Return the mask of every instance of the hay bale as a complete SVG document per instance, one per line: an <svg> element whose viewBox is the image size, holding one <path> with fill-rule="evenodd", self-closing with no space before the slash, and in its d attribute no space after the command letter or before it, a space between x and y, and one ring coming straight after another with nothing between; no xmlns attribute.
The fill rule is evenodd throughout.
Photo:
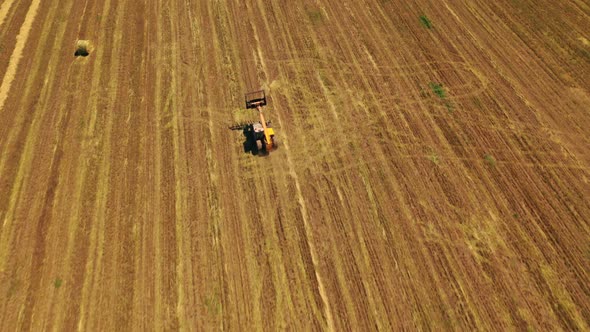
<svg viewBox="0 0 590 332"><path fill-rule="evenodd" d="M91 50L90 40L78 40L76 46L76 50L74 55L77 57L80 56L85 57L89 55Z"/></svg>

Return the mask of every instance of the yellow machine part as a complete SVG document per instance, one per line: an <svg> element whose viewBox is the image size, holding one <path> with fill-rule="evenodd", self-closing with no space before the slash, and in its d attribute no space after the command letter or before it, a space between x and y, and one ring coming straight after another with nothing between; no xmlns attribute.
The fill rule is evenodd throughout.
<svg viewBox="0 0 590 332"><path fill-rule="evenodd" d="M267 151L269 151L273 149L272 137L274 136L274 130L271 128L267 128L265 131L265 138L267 146Z"/></svg>

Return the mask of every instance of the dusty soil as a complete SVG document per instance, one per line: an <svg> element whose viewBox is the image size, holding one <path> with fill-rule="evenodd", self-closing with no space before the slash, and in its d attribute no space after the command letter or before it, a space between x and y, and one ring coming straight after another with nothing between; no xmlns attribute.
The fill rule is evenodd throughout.
<svg viewBox="0 0 590 332"><path fill-rule="evenodd" d="M317 330L482 329L586 330L590 329L590 41L590 4L586 1L476 1L378 0L232 1L6 0L0 6L0 330L8 330L238 330L269 329ZM265 87L270 97L266 115L273 122L280 147L268 157L243 152L243 135L227 126L257 116L243 109L244 92ZM89 57L74 57L77 40L90 40L92 47Z"/></svg>

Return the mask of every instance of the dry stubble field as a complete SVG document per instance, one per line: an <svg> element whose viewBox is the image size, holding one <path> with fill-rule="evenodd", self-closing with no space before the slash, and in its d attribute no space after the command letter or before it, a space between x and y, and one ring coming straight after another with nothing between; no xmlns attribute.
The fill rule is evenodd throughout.
<svg viewBox="0 0 590 332"><path fill-rule="evenodd" d="M2 0L0 10L0 330L87 330L214 329L231 330L274 329L315 330L481 329L588 330L590 323L590 3L586 0L454 0L428 1L370 0L236 1ZM243 153L241 132L227 130L230 124L257 116L243 110L243 93L263 87L270 93L267 115L274 123L281 148L266 158ZM74 58L76 40L91 40L91 56Z"/></svg>

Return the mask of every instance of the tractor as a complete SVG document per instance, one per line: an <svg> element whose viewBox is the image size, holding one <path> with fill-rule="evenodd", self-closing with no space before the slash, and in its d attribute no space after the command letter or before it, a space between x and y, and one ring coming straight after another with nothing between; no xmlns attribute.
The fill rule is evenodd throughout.
<svg viewBox="0 0 590 332"><path fill-rule="evenodd" d="M259 116L259 122L248 123L231 126L230 129L235 130L242 130L247 139L245 144L245 150L250 150L254 151L253 146L250 148L246 148L250 143L255 143L256 148L255 153L261 152L267 154L277 148L274 136L274 131L271 126L271 122L266 120L263 113L263 107L267 105L266 95L264 90L260 90L245 94L245 103L247 109L257 109Z"/></svg>

